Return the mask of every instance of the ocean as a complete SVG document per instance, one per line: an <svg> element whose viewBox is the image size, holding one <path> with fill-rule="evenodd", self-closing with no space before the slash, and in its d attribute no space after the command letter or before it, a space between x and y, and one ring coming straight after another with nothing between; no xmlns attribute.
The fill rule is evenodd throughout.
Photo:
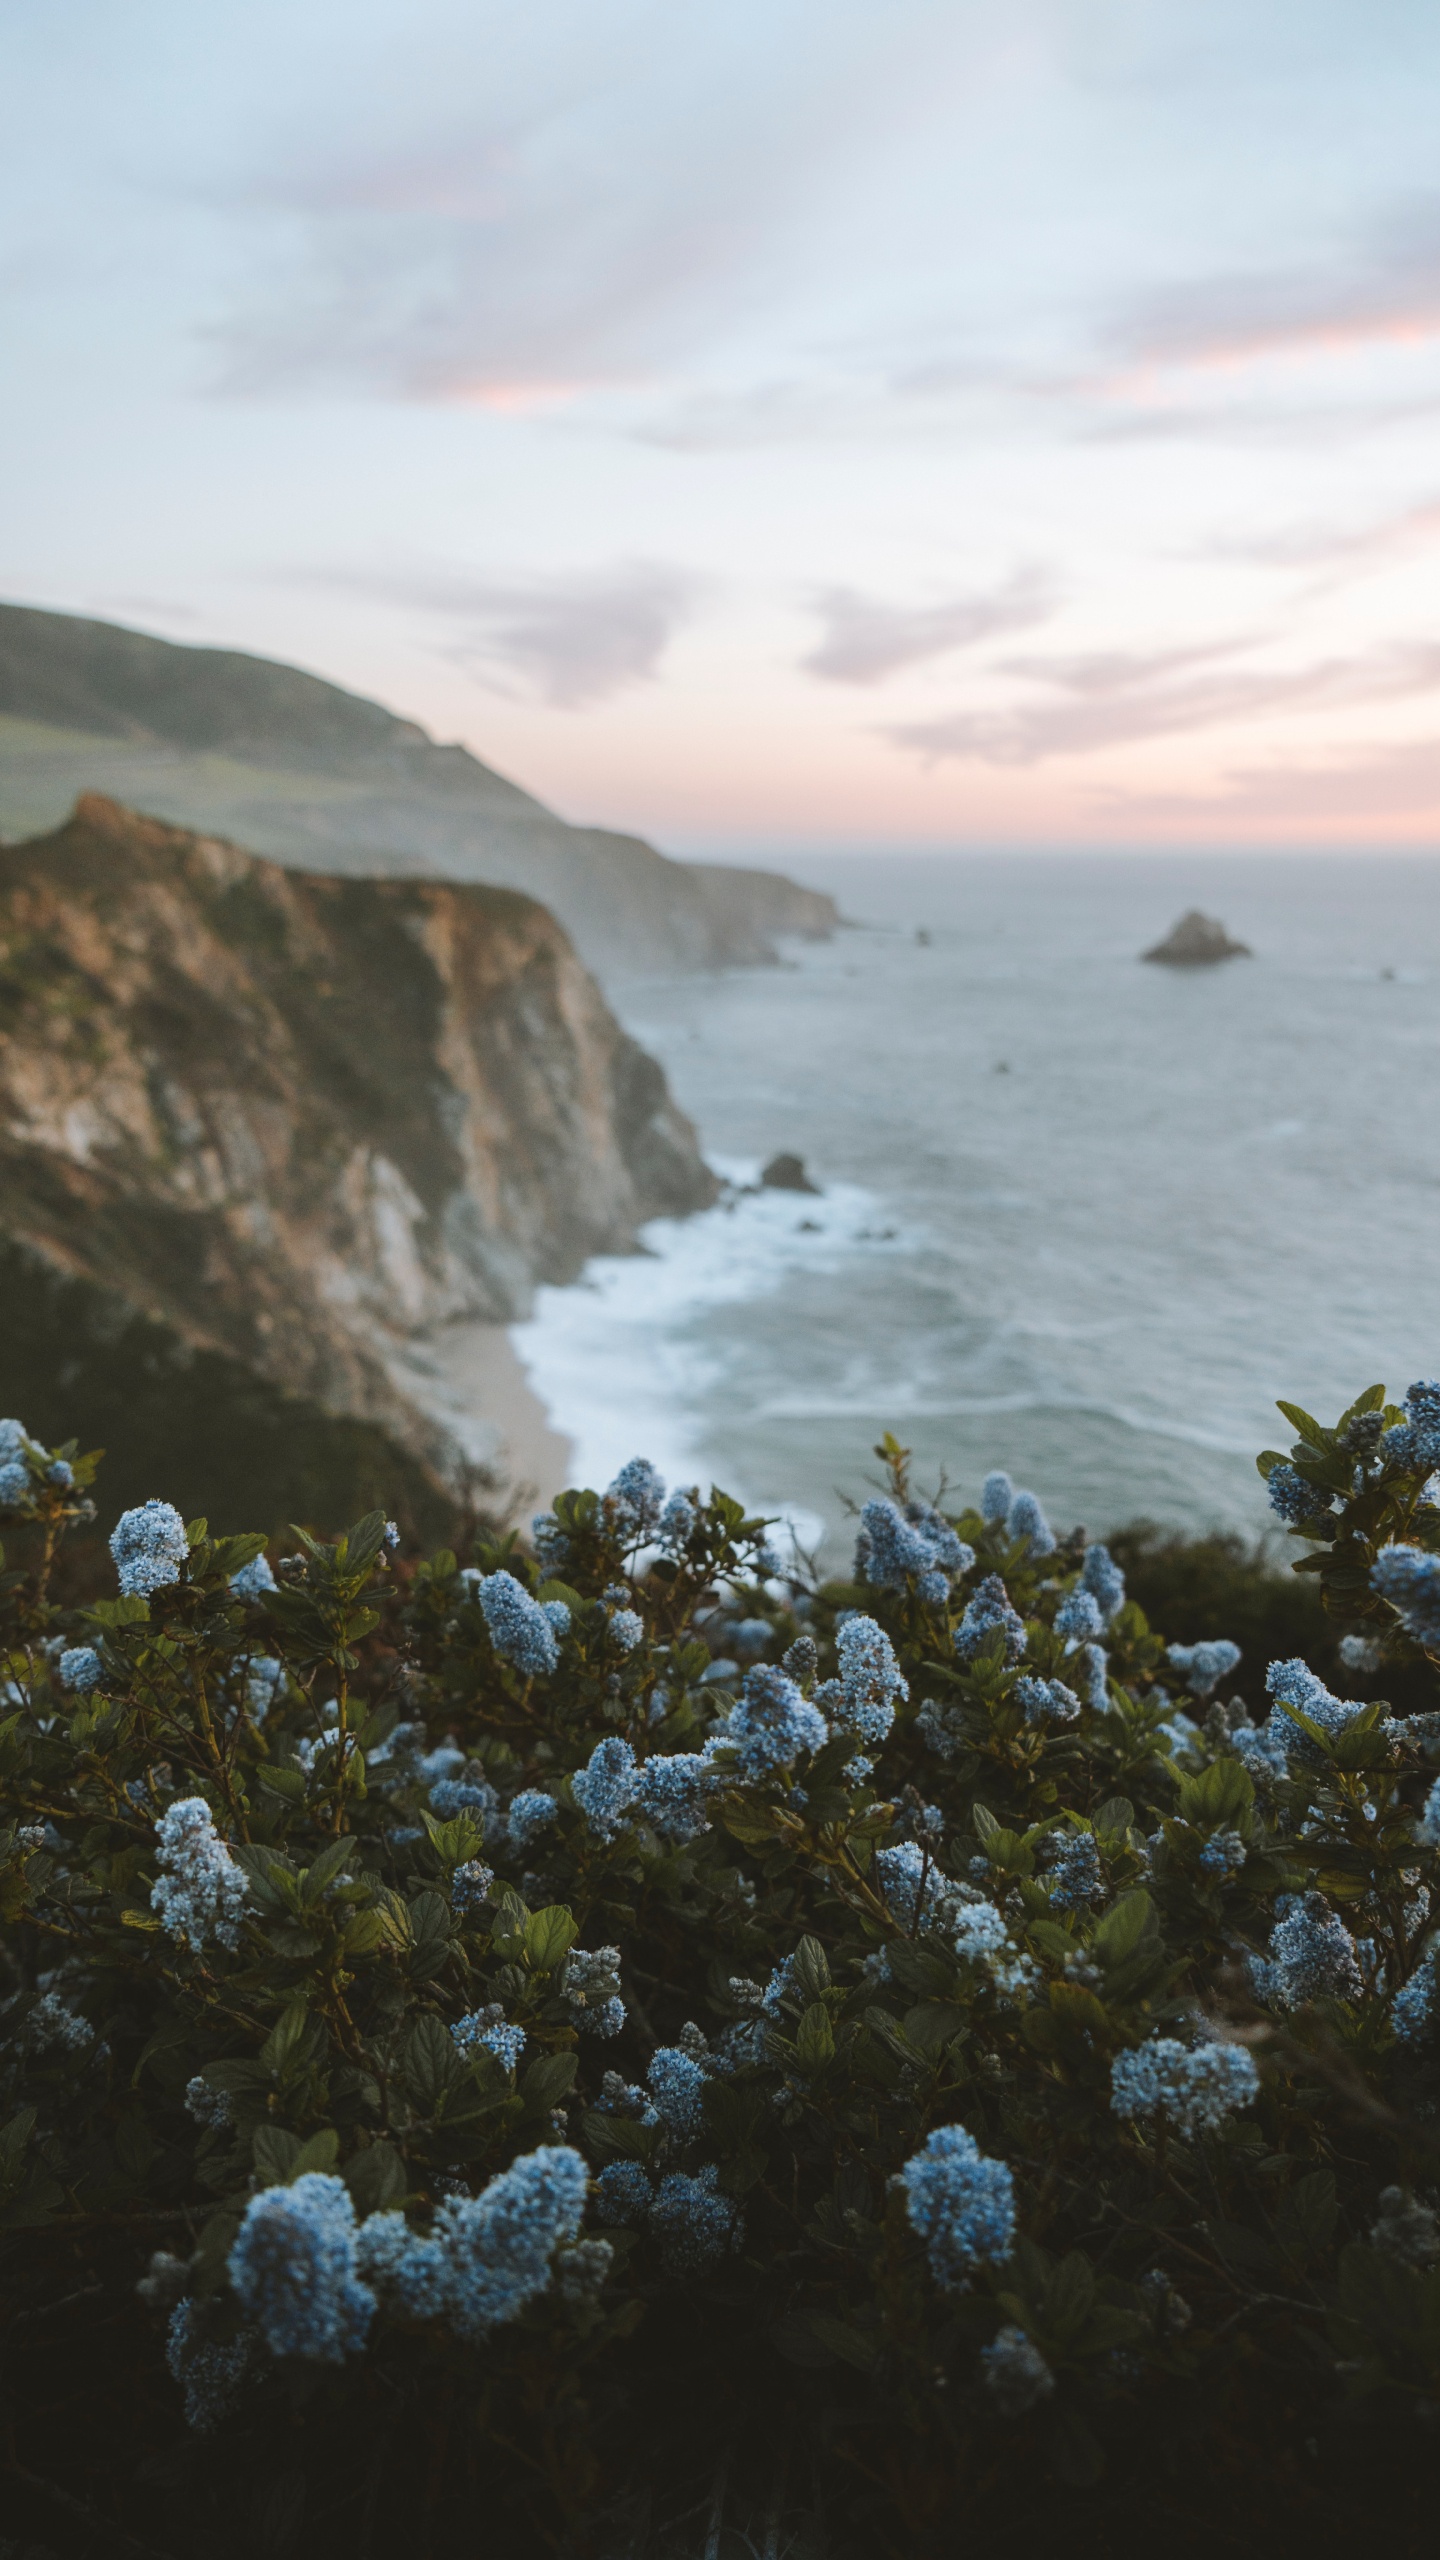
<svg viewBox="0 0 1440 2560"><path fill-rule="evenodd" d="M660 1058L711 1159L736 1187L715 1211L648 1229L644 1254L595 1262L577 1288L546 1290L514 1339L535 1390L574 1445L573 1480L601 1484L636 1451L652 1456L671 1481L714 1481L840 1556L852 1506L876 1480L872 1444L888 1429L914 1451L917 1480L968 1499L997 1464L1038 1491L1055 1521L1102 1531L1140 1517L1188 1531L1267 1524L1255 1451L1289 1440L1277 1395L1330 1419L1365 1385L1440 1373L1440 861L1416 857L1014 857L811 858L785 867L835 894L851 924L831 944L790 949L783 969L645 981L620 999L629 1028ZM1189 905L1217 914L1255 956L1186 973L1139 962ZM746 1189L779 1150L803 1156L819 1196Z"/></svg>

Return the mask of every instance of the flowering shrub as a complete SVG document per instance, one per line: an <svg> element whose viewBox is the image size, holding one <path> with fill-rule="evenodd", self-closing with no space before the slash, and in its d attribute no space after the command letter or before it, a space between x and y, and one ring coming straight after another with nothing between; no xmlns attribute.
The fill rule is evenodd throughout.
<svg viewBox="0 0 1440 2560"><path fill-rule="evenodd" d="M274 1558L151 1500L113 1532L118 1588L71 1608L52 1599L60 1540L90 1518L95 1461L0 1423L7 1530L0 1735L0 1897L7 1929L0 2035L0 2200L12 2314L82 2351L66 2305L101 2302L136 2376L130 2465L89 2490L98 2512L137 2521L136 2455L183 2472L215 2550L281 2549L310 2496L309 2550L404 2524L407 2552L449 2547L446 2501L486 2493L491 2548L570 2540L670 2470L790 2486L871 2550L939 2548L1025 2476L1098 2497L1211 2426L1236 2467L1276 2480L1336 2415L1409 2443L1440 2418L1440 2234L1433 2210L1439 2093L1440 1714L1392 1715L1378 1685L1440 1659L1440 1388L1416 1386L1402 1409L1374 1388L1331 1431L1287 1406L1299 1443L1260 1462L1367 1696L1340 1698L1299 1658L1268 1666L1264 1722L1227 1690L1234 1643L1167 1644L1131 1601L1108 1550L1063 1535L998 1471L970 1509L918 1501L897 1444L862 1515L853 1581L812 1588L726 1495L666 1487L637 1459L606 1493L566 1493L532 1533L402 1567L383 1514ZM189 2426L188 2468L156 2449Z"/></svg>

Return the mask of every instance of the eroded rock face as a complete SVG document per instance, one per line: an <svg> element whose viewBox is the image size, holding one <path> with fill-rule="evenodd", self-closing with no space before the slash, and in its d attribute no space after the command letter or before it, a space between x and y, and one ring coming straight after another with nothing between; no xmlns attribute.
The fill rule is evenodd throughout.
<svg viewBox="0 0 1440 2560"><path fill-rule="evenodd" d="M780 936L829 937L840 921L833 899L773 873L675 862L638 838L569 824L460 746L437 744L417 725L299 669L239 652L186 646L94 620L0 603L0 836L27 837L54 826L79 790L99 790L184 828L237 840L290 868L368 878L417 876L509 887L540 900L559 919L586 963L611 985L652 972L774 963Z"/></svg>
<svg viewBox="0 0 1440 2560"><path fill-rule="evenodd" d="M1183 967L1211 965L1234 957L1252 956L1248 946L1231 939L1222 923L1195 909L1184 915L1164 940L1142 955L1145 961Z"/></svg>
<svg viewBox="0 0 1440 2560"><path fill-rule="evenodd" d="M224 1352L329 1411L378 1422L444 1474L456 1453L413 1394L415 1350L454 1323L522 1314L535 1282L572 1279L590 1253L628 1249L645 1218L706 1206L716 1188L657 1065L626 1035L550 914L517 892L423 881L306 876L87 795L58 833L0 851L0 1233L59 1272L90 1280L193 1346Z"/></svg>

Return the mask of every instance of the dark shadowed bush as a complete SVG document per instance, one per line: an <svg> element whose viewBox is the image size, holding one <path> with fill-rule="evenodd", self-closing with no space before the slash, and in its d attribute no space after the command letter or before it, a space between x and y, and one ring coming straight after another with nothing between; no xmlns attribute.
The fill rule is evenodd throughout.
<svg viewBox="0 0 1440 2560"><path fill-rule="evenodd" d="M1260 1463L1303 1551L1292 1623L1266 1568L1216 1540L1174 1592L1168 1645L1105 1548L1054 1536L1035 1497L992 1475L977 1507L942 1515L911 1494L905 1451L884 1445L890 1492L864 1506L853 1582L809 1590L736 1503L626 1467L607 1492L563 1495L532 1536L402 1566L383 1514L279 1556L148 1501L113 1533L119 1590L64 1608L52 1598L61 1540L90 1526L94 1463L0 1423L0 1497L10 1518L0 1739L6 2460L22 2527L66 2553L654 2553L1019 2552L1042 2533L1075 2549L1325 2549L1383 2511L1404 2532L1430 2512L1440 2389L1435 1883L1440 1716L1420 1707L1440 1655L1440 1390L1416 1387L1403 1409L1373 1389L1330 1431L1288 1407L1297 1445ZM1164 1542L1132 1533L1122 1552L1147 1594L1173 1569Z"/></svg>

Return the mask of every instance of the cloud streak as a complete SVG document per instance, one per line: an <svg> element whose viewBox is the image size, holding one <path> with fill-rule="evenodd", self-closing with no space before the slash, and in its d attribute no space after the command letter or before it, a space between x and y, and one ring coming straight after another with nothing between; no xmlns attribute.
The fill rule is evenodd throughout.
<svg viewBox="0 0 1440 2560"><path fill-rule="evenodd" d="M962 712L939 719L889 725L882 733L895 745L931 763L959 758L997 766L1027 767L1057 756L1083 756L1159 738L1302 712L1403 699L1440 688L1440 644L1415 644L1313 663L1294 670L1273 671L1236 664L1240 642L1152 653L1099 653L1067 659L1012 662L1009 671L1047 686L1049 698L992 711Z"/></svg>
<svg viewBox="0 0 1440 2560"><path fill-rule="evenodd" d="M1440 195L1419 195L1371 226L1357 244L1314 266L1230 271L1183 280L1134 299L1108 330L1111 353L1124 365L1142 371L1175 367L1231 368L1278 356L1350 353L1379 345L1412 345L1440 337Z"/></svg>
<svg viewBox="0 0 1440 2560"><path fill-rule="evenodd" d="M444 653L501 691L521 689L564 711L582 710L656 678L670 641L692 612L705 583L676 567L638 561L563 578L500 582L440 572L350 572L307 574L304 583L334 587L422 615L444 630Z"/></svg>
<svg viewBox="0 0 1440 2560"><path fill-rule="evenodd" d="M800 662L804 670L829 681L859 686L874 686L902 669L976 645L995 636L1034 626L1050 618L1057 607L1052 580L1037 569L1022 569L997 588L920 607L897 607L850 587L831 588L816 599L825 636Z"/></svg>

